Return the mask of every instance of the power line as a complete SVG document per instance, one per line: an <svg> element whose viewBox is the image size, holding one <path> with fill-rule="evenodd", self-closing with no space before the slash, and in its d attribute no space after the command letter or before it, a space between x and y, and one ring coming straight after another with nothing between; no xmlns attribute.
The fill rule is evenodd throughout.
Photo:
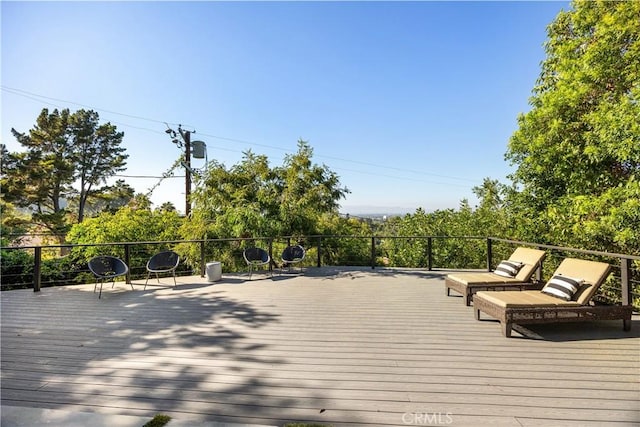
<svg viewBox="0 0 640 427"><path fill-rule="evenodd" d="M60 102L79 106L110 114L166 125L180 125L177 123L172 123L165 120L161 120L99 108L76 102L42 95L16 88L0 85L0 88L4 91L36 101L59 107L59 105L44 101L42 99ZM379 164L351 159L346 159L334 156L330 156L319 154L315 154L316 157L339 161L371 167L426 176L430 176L479 184L478 180L439 174ZM266 148L281 151L285 153L291 153L290 149L272 145L216 135L205 132L197 132L197 135L246 145ZM412 179L412 178L384 175L376 173L341 168L350 172L380 176L401 180L451 186L463 187L468 188L464 185L430 181ZM165 132L121 122L113 122L113 123L132 128L158 134L164 134ZM242 153L244 150L236 150L218 146L213 147L217 149L231 152ZM143 176L128 176L120 175L123 177L138 178ZM182 125L186 127L194 128L196 126ZM157 180L162 176L156 176ZM150 178L152 176L144 176Z"/></svg>
<svg viewBox="0 0 640 427"><path fill-rule="evenodd" d="M141 116L128 114L95 107L72 101L60 99L38 94L20 89L9 87L1 84L0 87L4 90L19 96L24 96L31 99L34 97L75 105L86 108L111 114L157 123L164 124L167 122ZM175 125L179 125L176 123L169 123Z"/></svg>
<svg viewBox="0 0 640 427"><path fill-rule="evenodd" d="M407 172L422 175L426 175L470 182L476 182L478 181L465 178L443 175L409 169L393 167L392 166L382 165L361 161L350 159L339 158L339 157L317 154L316 157L324 158L328 159L341 161L379 168L383 168L403 172ZM274 149L286 152L290 152L289 150L284 148L270 145L257 143L238 139L223 137L199 132L196 134L203 136L250 145L258 146L266 148Z"/></svg>
<svg viewBox="0 0 640 427"><path fill-rule="evenodd" d="M468 185L441 182L425 180L413 178L395 176L391 175L383 174L376 172L361 171L338 167L334 167L333 169L347 171L349 172L380 177L412 182L429 184L433 184L450 186L464 188L469 188Z"/></svg>
<svg viewBox="0 0 640 427"><path fill-rule="evenodd" d="M150 175L133 175L117 174L112 176L116 177L123 178L146 179L159 179L178 178L183 178L186 176L184 175L160 176Z"/></svg>

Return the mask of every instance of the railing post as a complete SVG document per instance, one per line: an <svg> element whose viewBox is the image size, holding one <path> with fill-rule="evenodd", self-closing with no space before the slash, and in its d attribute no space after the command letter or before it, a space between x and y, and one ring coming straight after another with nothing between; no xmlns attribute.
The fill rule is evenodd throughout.
<svg viewBox="0 0 640 427"><path fill-rule="evenodd" d="M273 256L273 238L269 238L268 243L268 253L271 261L269 264L269 271L273 271L273 266L275 263Z"/></svg>
<svg viewBox="0 0 640 427"><path fill-rule="evenodd" d="M41 288L41 268L42 252L42 248L39 246L34 248L34 261L33 282L33 286L34 292L40 292Z"/></svg>
<svg viewBox="0 0 640 427"><path fill-rule="evenodd" d="M205 261L205 240L201 240L203 241L200 241L200 275L201 277L205 277L206 264Z"/></svg>
<svg viewBox="0 0 640 427"><path fill-rule="evenodd" d="M321 267L321 253L322 241L322 237L320 236L318 236L317 255L317 266L318 268Z"/></svg>
<svg viewBox="0 0 640 427"><path fill-rule="evenodd" d="M433 267L433 239L430 235L427 239L427 261L428 271L432 271Z"/></svg>
<svg viewBox="0 0 640 427"><path fill-rule="evenodd" d="M631 272L631 260L627 258L621 258L621 281L622 301L622 305L630 305L632 300L631 295L631 288L630 284Z"/></svg>
<svg viewBox="0 0 640 427"><path fill-rule="evenodd" d="M631 260L627 258L621 258L621 281L622 303L623 306L632 305L631 285L630 287L631 277ZM630 320L623 320L624 330L629 330L631 326Z"/></svg>
<svg viewBox="0 0 640 427"><path fill-rule="evenodd" d="M375 236L372 236L371 239L371 268L374 269L375 269L376 263L376 245L375 240L376 240Z"/></svg>
<svg viewBox="0 0 640 427"><path fill-rule="evenodd" d="M126 264L129 268L126 275L126 279L125 283L127 284L131 284L131 273L130 252L130 246L129 244L125 244L124 251L125 249L125 262Z"/></svg>
<svg viewBox="0 0 640 427"><path fill-rule="evenodd" d="M489 236L487 239L487 271L491 271L492 267L492 240Z"/></svg>
<svg viewBox="0 0 640 427"><path fill-rule="evenodd" d="M543 279L543 260L541 260L536 270L536 280L537 282L541 282ZM537 249L541 249L538 245Z"/></svg>

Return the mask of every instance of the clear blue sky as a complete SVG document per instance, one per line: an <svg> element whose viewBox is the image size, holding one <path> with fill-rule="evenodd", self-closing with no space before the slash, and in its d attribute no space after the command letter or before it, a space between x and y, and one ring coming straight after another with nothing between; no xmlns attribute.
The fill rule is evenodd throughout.
<svg viewBox="0 0 640 427"><path fill-rule="evenodd" d="M129 153L127 176L159 176L169 168L181 153L166 135L164 122L197 130L194 138L206 141L209 157L232 167L247 149L269 156L272 166L281 165L284 154L295 152L298 138L306 139L314 149L314 160L336 172L351 192L342 203L342 213L391 213L456 208L464 197L475 203L472 188L488 177L505 182L512 167L503 159L509 138L517 127L517 116L529 109L528 101L545 55L546 28L561 10L571 8L567 2L21 2L1 2L2 18L2 140L12 152L20 149L9 129L28 132L42 108L91 108L99 112L102 123L109 121L125 132L124 145ZM184 178L165 180L151 196L156 207L167 200L184 210ZM125 177L137 192L146 192L158 179Z"/></svg>

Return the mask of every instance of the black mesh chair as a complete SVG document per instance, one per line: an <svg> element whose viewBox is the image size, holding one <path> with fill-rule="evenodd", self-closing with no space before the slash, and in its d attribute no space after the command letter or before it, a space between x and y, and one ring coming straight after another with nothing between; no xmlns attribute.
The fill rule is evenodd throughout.
<svg viewBox="0 0 640 427"><path fill-rule="evenodd" d="M100 283L100 287L99 298L101 298L102 286L105 280L113 280L112 289L115 283L115 278L126 275L128 273L129 269L125 262L116 257L110 256L98 256L91 259L88 263L89 270L96 276L96 283L94 287L94 293L96 290L99 281ZM131 283L132 290L134 289Z"/></svg>
<svg viewBox="0 0 640 427"><path fill-rule="evenodd" d="M304 260L305 256L305 249L300 245L290 245L285 248L282 253L281 257L282 265L282 269L287 268L291 271L292 266ZM300 270L302 271L302 267Z"/></svg>
<svg viewBox="0 0 640 427"><path fill-rule="evenodd" d="M159 284L159 273L173 273L174 287L176 284L176 276L175 272L179 263L179 255L172 251L165 251L156 254L151 257L147 263L146 267L148 274L145 283L145 290L151 273L155 273L157 279Z"/></svg>
<svg viewBox="0 0 640 427"><path fill-rule="evenodd" d="M258 269L262 266L270 264L271 259L267 251L261 248L253 247L247 248L243 251L243 257L249 268L249 279L251 279L252 271ZM273 278L273 272L271 269L271 275Z"/></svg>

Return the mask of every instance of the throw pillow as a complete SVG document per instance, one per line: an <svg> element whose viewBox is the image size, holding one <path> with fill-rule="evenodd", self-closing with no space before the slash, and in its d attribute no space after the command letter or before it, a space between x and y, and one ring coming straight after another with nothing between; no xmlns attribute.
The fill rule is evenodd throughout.
<svg viewBox="0 0 640 427"><path fill-rule="evenodd" d="M504 277L513 278L517 275L519 271L523 266L524 264L520 262L507 260L502 260L493 272L496 274Z"/></svg>
<svg viewBox="0 0 640 427"><path fill-rule="evenodd" d="M546 294L562 299L566 301L571 301L576 293L577 293L580 287L585 282L582 279L565 276L559 274L553 276L545 285L541 291Z"/></svg>

